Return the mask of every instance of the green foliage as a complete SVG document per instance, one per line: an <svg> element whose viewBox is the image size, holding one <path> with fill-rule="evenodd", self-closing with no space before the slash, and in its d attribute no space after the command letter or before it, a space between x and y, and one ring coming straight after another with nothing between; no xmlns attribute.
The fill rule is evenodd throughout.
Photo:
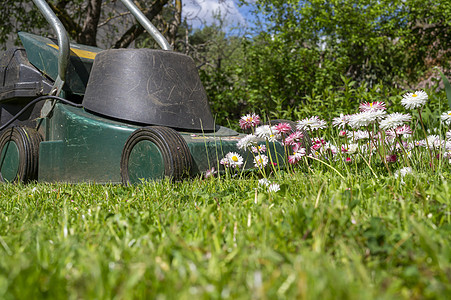
<svg viewBox="0 0 451 300"><path fill-rule="evenodd" d="M442 66L446 73L450 68L451 42L448 35L451 29L451 5L449 1L389 0L341 0L327 1L317 0L299 1L261 0L254 5L256 15L260 21L253 30L258 33L243 40L243 60L229 63L228 69L232 76L234 71L237 77L227 76L226 80L214 80L222 72L205 71L203 75L211 101L215 104L217 96L221 103L240 103L224 107L231 115L239 115L249 111L258 111L272 117L293 118L302 110L318 111L324 109L321 113L326 114L336 106L340 112L343 107L349 107L349 101L375 100L367 96L390 97L414 86L431 66ZM336 98L333 102L322 103L323 99L316 98L325 94L340 94L344 77L353 82L352 89L360 89L357 95L365 98ZM210 89L209 84L220 83L224 88ZM374 91L378 91L380 95L375 95ZM220 96L221 91L228 91Z"/></svg>

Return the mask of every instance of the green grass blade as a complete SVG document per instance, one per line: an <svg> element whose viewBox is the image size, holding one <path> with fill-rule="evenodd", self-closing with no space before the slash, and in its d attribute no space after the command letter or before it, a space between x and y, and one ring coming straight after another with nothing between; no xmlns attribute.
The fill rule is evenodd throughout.
<svg viewBox="0 0 451 300"><path fill-rule="evenodd" d="M441 71L442 70L438 70L440 74L443 81L447 98L449 107L451 110L451 85L447 78Z"/></svg>

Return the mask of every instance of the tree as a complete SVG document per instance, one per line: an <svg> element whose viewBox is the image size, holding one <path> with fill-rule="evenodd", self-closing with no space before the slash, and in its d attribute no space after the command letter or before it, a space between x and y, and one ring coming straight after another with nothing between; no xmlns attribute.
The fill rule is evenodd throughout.
<svg viewBox="0 0 451 300"><path fill-rule="evenodd" d="M46 1L64 25L71 39L82 44L96 46L100 43L107 47L120 48L127 47L139 36L144 32L143 27L135 21L117 0L77 0L73 1L63 0ZM45 20L35 6L24 0L6 0L0 12L0 43L5 44L12 32L21 30L53 35ZM156 26L165 29L166 36L169 42L174 44L176 39L175 34L181 21L182 0L153 0L149 6L148 1L135 1L146 16L155 23L157 21ZM99 37L99 31L103 27L109 27L103 37ZM120 33L120 29L125 29Z"/></svg>
<svg viewBox="0 0 451 300"><path fill-rule="evenodd" d="M256 0L254 6L256 18L262 22L255 27L261 31L246 41L245 59L243 65L244 71L239 77L245 84L235 86L242 91L235 91L236 94L244 94L251 107L256 107L267 113L277 113L284 112L289 116L293 107L303 102L309 95L321 93L329 89L335 90L343 88L343 77L349 78L357 86L364 86L369 89L383 83L383 87L413 87L422 75L433 66L438 65L449 72L451 59L451 2L443 0L272 0ZM336 109L325 104L324 109Z"/></svg>

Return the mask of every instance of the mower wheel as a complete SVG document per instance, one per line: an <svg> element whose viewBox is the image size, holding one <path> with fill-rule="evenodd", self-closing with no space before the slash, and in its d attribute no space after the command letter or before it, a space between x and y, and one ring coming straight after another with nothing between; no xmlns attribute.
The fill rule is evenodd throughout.
<svg viewBox="0 0 451 300"><path fill-rule="evenodd" d="M34 129L23 127L12 127L5 130L0 136L0 181L5 182L26 182L34 180L37 180L38 171L39 149L39 145L42 140L42 136Z"/></svg>
<svg viewBox="0 0 451 300"><path fill-rule="evenodd" d="M277 125L281 123L288 123L291 127L292 128L290 134L295 132L297 130L296 127L296 122L290 120L280 119L274 119L276 120L271 120L265 123L265 125L269 125L273 126ZM310 147L312 146L312 142L308 134L305 130L300 130L303 134L304 135L303 140L303 147L306 149L307 153L310 153Z"/></svg>
<svg viewBox="0 0 451 300"><path fill-rule="evenodd" d="M121 175L123 184L138 183L143 180L164 178L162 177L168 177L174 180L180 180L185 176L189 176L192 169L193 163L191 154L187 144L180 134L171 128L159 126L150 126L141 128L133 132L127 140L123 149L121 159Z"/></svg>

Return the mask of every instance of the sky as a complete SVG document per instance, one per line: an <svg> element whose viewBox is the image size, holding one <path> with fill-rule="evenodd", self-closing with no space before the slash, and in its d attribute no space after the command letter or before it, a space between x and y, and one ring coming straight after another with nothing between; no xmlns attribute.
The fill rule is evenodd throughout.
<svg viewBox="0 0 451 300"><path fill-rule="evenodd" d="M249 11L249 7L238 7L238 1L234 0L183 0L182 17L187 19L188 24L190 24L195 28L202 27L202 20L208 25L211 25L214 21L214 15L219 12L224 17L226 26L245 26L253 19Z"/></svg>

